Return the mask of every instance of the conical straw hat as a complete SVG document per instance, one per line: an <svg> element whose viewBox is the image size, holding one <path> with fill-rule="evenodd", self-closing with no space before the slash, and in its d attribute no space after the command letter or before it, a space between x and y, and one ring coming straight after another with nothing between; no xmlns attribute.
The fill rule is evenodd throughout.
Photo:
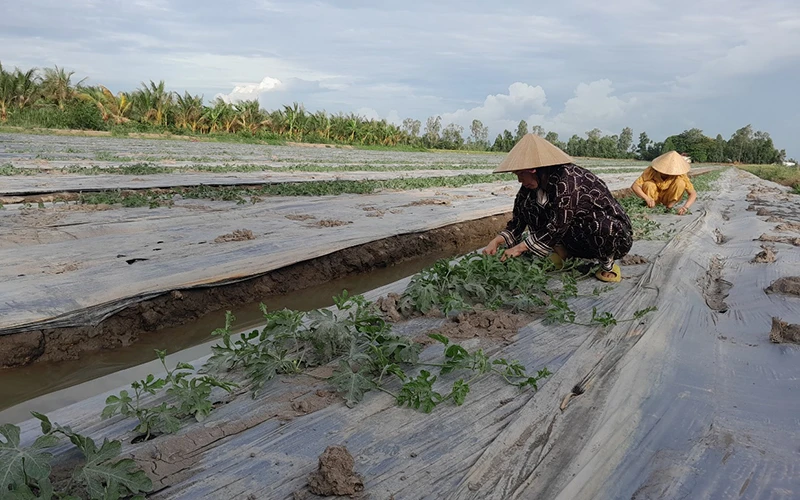
<svg viewBox="0 0 800 500"><path fill-rule="evenodd" d="M663 174L670 175L679 175L686 174L690 169L690 165L677 151L670 151L654 159L651 166L655 170Z"/></svg>
<svg viewBox="0 0 800 500"><path fill-rule="evenodd" d="M509 172L565 164L573 163L574 161L571 157L548 141L534 134L526 134L512 149L504 160L494 171L494 173Z"/></svg>

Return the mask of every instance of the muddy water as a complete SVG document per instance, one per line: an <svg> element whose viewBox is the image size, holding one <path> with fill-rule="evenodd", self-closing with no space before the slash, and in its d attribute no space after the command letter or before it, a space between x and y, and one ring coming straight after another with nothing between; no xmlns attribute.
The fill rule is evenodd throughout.
<svg viewBox="0 0 800 500"><path fill-rule="evenodd" d="M24 367L0 370L0 423L23 421L30 417L30 411L47 412L122 386L144 377L149 373L159 373L161 367L154 353L154 349L167 349L167 364L171 366L180 361L190 362L210 353L210 348L215 342L209 332L224 325L225 310L211 313L197 321L178 327L142 334L136 343L126 348L88 353L78 360L36 363ZM394 266L331 281L313 288L265 299L263 303L271 310L285 308L307 310L333 305L332 297L345 289L352 293L362 293L414 274L437 260L455 254L435 253L403 262ZM258 301L234 309L236 331L246 331L263 323ZM482 242L471 241L464 244L458 253L462 253L479 247Z"/></svg>

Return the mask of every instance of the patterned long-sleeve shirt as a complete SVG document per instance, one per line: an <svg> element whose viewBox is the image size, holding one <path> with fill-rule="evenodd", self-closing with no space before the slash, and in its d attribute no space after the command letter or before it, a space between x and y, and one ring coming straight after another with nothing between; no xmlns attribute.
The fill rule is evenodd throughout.
<svg viewBox="0 0 800 500"><path fill-rule="evenodd" d="M512 219L501 234L509 248L520 243L525 229L530 231L525 243L530 251L540 256L545 256L551 252L555 244L562 244L572 256L584 258L617 259L625 255L632 245L630 219L602 180L587 170L572 164L561 166L548 167L549 175L545 186L534 190L522 187L516 197Z"/></svg>

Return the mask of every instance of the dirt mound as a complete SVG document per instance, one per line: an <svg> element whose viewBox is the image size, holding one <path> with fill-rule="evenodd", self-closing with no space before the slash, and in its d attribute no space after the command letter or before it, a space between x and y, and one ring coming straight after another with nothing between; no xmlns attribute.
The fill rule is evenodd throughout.
<svg viewBox="0 0 800 500"><path fill-rule="evenodd" d="M620 264L624 266L646 264L650 262L644 257L640 255L636 254L627 254L620 260Z"/></svg>
<svg viewBox="0 0 800 500"><path fill-rule="evenodd" d="M772 343L791 343L800 344L800 324L792 324L782 321L778 318L772 317L772 327L769 338Z"/></svg>
<svg viewBox="0 0 800 500"><path fill-rule="evenodd" d="M706 303L710 309L723 313L727 312L728 307L725 301L732 286L730 282L722 278L722 272L724 265L723 261L716 255L711 261L705 277L700 283Z"/></svg>
<svg viewBox="0 0 800 500"><path fill-rule="evenodd" d="M467 339L476 337L489 338L510 341L516 336L519 329L531 321L526 314L513 314L507 311L499 310L495 311L487 310L475 310L458 314L433 333L439 333L451 339Z"/></svg>
<svg viewBox="0 0 800 500"><path fill-rule="evenodd" d="M324 219L315 223L314 226L321 227L334 227L341 226L349 224L352 224L352 221L344 221L333 219Z"/></svg>
<svg viewBox="0 0 800 500"><path fill-rule="evenodd" d="M786 222L775 227L775 230L781 232L800 232L800 224L790 222Z"/></svg>
<svg viewBox="0 0 800 500"><path fill-rule="evenodd" d="M762 251L760 252L752 259L751 263L774 263L776 260L776 256L773 248L769 247L765 245L761 245Z"/></svg>
<svg viewBox="0 0 800 500"><path fill-rule="evenodd" d="M764 208L758 208L756 212L756 215L759 216L769 216L773 215L772 212Z"/></svg>
<svg viewBox="0 0 800 500"><path fill-rule="evenodd" d="M425 198L427 199L418 200L403 206L405 207L412 206L438 205L450 205L451 203L450 201L430 198Z"/></svg>
<svg viewBox="0 0 800 500"><path fill-rule="evenodd" d="M770 293L781 293L800 296L800 276L793 276L791 277L783 277L773 282L770 286L765 289L765 292Z"/></svg>
<svg viewBox="0 0 800 500"><path fill-rule="evenodd" d="M400 303L401 295L394 293L390 293L386 296L382 296L377 299L376 304L379 309L388 320L392 322L400 322L405 316L400 310Z"/></svg>
<svg viewBox="0 0 800 500"><path fill-rule="evenodd" d="M319 458L319 469L308 477L308 485L311 492L317 495L325 496L334 495L338 496L351 495L364 490L363 479L354 472L354 459L345 446L328 446Z"/></svg>
<svg viewBox="0 0 800 500"><path fill-rule="evenodd" d="M783 243L790 244L796 246L800 246L800 238L796 238L781 236L769 235L765 233L761 235L758 239L758 241Z"/></svg>
<svg viewBox="0 0 800 500"><path fill-rule="evenodd" d="M294 221L305 221L307 220L316 219L316 217L312 215L306 214L294 214L290 215L286 215L285 218Z"/></svg>
<svg viewBox="0 0 800 500"><path fill-rule="evenodd" d="M245 229L238 229L230 233L219 236L215 238L214 243L241 241L251 240L255 239L255 237L251 230Z"/></svg>
<svg viewBox="0 0 800 500"><path fill-rule="evenodd" d="M767 221L764 222L773 223L784 223L787 222L783 219L779 217L775 216L772 216L765 220Z"/></svg>

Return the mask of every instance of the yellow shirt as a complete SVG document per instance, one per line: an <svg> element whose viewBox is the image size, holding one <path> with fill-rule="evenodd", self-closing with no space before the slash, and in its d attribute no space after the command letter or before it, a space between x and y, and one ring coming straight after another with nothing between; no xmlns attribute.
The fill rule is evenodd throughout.
<svg viewBox="0 0 800 500"><path fill-rule="evenodd" d="M665 179L665 176L651 167L648 167L635 182L635 184L641 187L644 183L649 181L654 183L659 191L660 192L665 192L669 190L676 179L680 179L684 181L684 186L687 191L694 192L695 190L687 174L683 174L676 176L671 176Z"/></svg>

